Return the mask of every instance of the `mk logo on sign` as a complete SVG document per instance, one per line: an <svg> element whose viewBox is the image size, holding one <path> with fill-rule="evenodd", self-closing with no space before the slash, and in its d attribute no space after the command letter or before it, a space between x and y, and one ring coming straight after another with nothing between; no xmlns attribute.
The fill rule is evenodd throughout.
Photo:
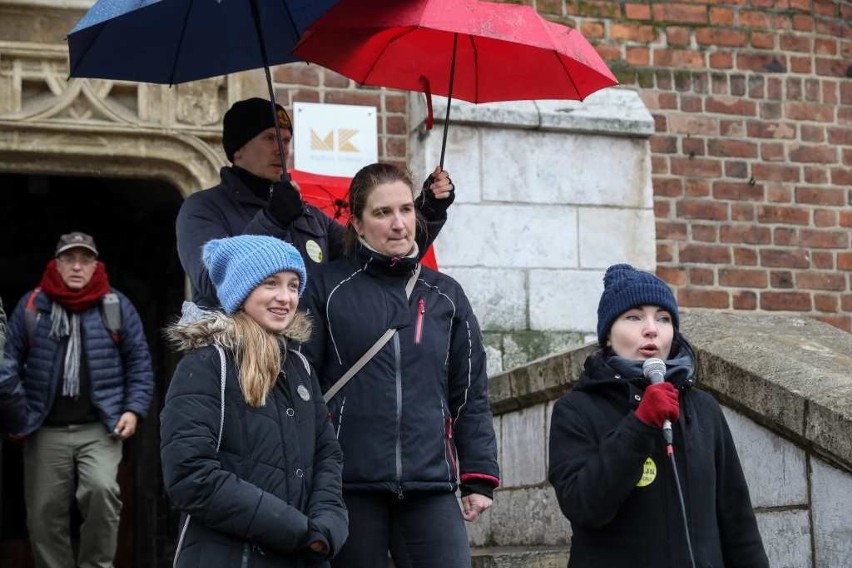
<svg viewBox="0 0 852 568"><path fill-rule="evenodd" d="M360 132L356 129L337 129L337 151L355 153L359 152L359 149L352 143L352 139ZM325 136L321 136L313 129L310 130L311 140L310 146L311 150L332 152L335 151L334 144L334 132L330 131Z"/></svg>

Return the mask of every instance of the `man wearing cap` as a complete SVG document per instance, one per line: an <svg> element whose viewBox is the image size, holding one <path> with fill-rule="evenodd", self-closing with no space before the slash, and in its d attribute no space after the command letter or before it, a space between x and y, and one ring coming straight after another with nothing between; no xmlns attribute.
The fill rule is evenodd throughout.
<svg viewBox="0 0 852 568"><path fill-rule="evenodd" d="M60 236L53 258L48 263L38 287L24 295L10 317L0 383L21 383L26 399L26 421L15 437L24 442L25 499L29 534L36 568L78 567L82 568L111 567L116 548L121 503L116 475L122 456L122 441L135 434L140 418L144 417L152 399L153 375L149 351L138 312L124 295L110 287L107 274L91 235L74 232ZM75 558L70 539L69 504L75 496L83 520L80 530L79 554ZM116 329L108 329L106 314L110 313ZM107 300L116 302L107 309Z"/></svg>
<svg viewBox="0 0 852 568"><path fill-rule="evenodd" d="M177 244L180 261L191 282L194 302L204 307L217 307L219 303L213 286L201 260L202 246L209 240L245 234L258 234L275 236L293 244L301 253L309 273L318 264L332 260L342 255L344 227L317 208L303 202L298 190L288 181L281 181L287 158L279 155L270 101L258 97L234 103L223 118L223 144L226 156L233 165L221 168L219 185L189 196L181 206L176 223ZM427 222L426 230L418 232L417 240L420 251L425 251L437 235L446 220L446 210L454 199L454 188L446 171L437 168L424 184L424 189L416 203ZM276 104L276 117L286 154L292 139L292 123L284 108Z"/></svg>

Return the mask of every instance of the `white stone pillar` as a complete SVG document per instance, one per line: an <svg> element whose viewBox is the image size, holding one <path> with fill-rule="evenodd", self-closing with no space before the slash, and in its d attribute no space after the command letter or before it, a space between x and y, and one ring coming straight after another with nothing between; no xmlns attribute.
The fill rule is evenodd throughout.
<svg viewBox="0 0 852 568"><path fill-rule="evenodd" d="M484 330L492 332L530 331L590 333L595 329L596 307L606 266L623 261L647 270L655 269L655 233L648 138L654 131L654 121L635 91L610 87L589 97L584 101L527 101L475 105L453 100L445 163L459 192L435 247L439 267L464 285ZM423 95L413 94L410 99L412 123L410 142L412 172L417 176L432 169L439 160L446 99L435 97L435 128L426 132Z"/></svg>

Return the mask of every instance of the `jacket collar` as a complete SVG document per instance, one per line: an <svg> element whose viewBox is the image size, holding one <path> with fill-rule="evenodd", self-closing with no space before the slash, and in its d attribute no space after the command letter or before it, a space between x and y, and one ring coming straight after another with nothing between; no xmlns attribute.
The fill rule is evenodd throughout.
<svg viewBox="0 0 852 568"><path fill-rule="evenodd" d="M216 344L233 351L237 343L236 332L233 318L221 311L204 309L191 302L183 302L181 320L168 327L165 332L166 336L178 351L185 351ZM305 342L310 338L311 322L302 312L297 311L290 325L278 335L282 345L286 345L287 340Z"/></svg>
<svg viewBox="0 0 852 568"><path fill-rule="evenodd" d="M366 273L377 275L406 275L411 273L415 268L418 262L417 257L416 242L415 245L415 250L412 255L400 257L391 257L384 255L373 249L362 240L359 240L355 253L356 261L362 265Z"/></svg>
<svg viewBox="0 0 852 568"><path fill-rule="evenodd" d="M220 176L224 186L230 191L238 202L262 207L266 205L268 200L260 197L247 185L240 175L236 174L235 167L227 166L220 169ZM270 181L252 176L260 182L266 182L268 187L272 185Z"/></svg>

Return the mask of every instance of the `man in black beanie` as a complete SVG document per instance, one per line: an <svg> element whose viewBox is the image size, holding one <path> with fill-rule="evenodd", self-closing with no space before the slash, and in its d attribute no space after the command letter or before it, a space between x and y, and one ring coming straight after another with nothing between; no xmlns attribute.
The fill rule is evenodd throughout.
<svg viewBox="0 0 852 568"><path fill-rule="evenodd" d="M293 132L291 119L281 105L276 104L276 115L272 113L269 99L251 98L233 104L223 118L223 145L227 158L234 165L221 168L219 185L189 196L181 206L176 222L177 246L181 263L191 282L194 303L211 309L220 306L215 291L201 259L202 246L209 240L245 234L272 235L291 243L302 253L309 274L316 265L342 256L344 227L310 204L304 203L296 186L291 181L282 181L288 156L280 157L275 131L276 120L280 131L285 153L289 155ZM417 239L419 250L425 252L446 221L446 210L455 198L453 185L446 171L438 169L428 178L416 203L427 222L427 230L418 232Z"/></svg>

